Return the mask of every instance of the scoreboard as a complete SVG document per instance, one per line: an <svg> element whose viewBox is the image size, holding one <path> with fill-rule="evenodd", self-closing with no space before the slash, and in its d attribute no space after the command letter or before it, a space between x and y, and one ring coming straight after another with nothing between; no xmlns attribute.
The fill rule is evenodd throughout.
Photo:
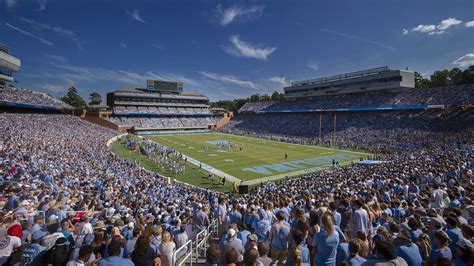
<svg viewBox="0 0 474 266"><path fill-rule="evenodd" d="M147 88L148 90L157 91L169 92L176 93L182 93L184 84L181 82L174 82L155 80L147 80Z"/></svg>

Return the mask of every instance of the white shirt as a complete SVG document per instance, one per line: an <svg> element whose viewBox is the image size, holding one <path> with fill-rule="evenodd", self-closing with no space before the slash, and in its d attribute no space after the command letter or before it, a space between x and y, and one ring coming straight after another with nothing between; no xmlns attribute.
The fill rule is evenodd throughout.
<svg viewBox="0 0 474 266"><path fill-rule="evenodd" d="M86 224L85 222L81 229L81 233L80 234L82 235L91 234L93 233L93 229L91 223L87 222Z"/></svg>
<svg viewBox="0 0 474 266"><path fill-rule="evenodd" d="M434 202L432 203L432 207L435 208L442 208L445 206L444 201L444 197L446 194L447 193L443 190L441 189L437 189L432 192L433 199L434 197Z"/></svg>
<svg viewBox="0 0 474 266"><path fill-rule="evenodd" d="M0 238L0 262L1 264L5 263L8 258L12 253L14 249L20 247L21 245L21 239L17 237L13 236L5 236Z"/></svg>

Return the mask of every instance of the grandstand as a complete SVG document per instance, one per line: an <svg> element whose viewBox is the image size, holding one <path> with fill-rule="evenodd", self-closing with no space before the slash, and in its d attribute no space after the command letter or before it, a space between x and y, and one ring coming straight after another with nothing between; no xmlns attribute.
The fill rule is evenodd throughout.
<svg viewBox="0 0 474 266"><path fill-rule="evenodd" d="M12 82L14 79L12 75L13 72L18 72L20 68L21 64L21 60L17 58L10 54L10 50L8 46L1 44L0 45L0 86L5 85L6 82Z"/></svg>
<svg viewBox="0 0 474 266"><path fill-rule="evenodd" d="M377 151L413 148L421 146L425 147L438 144L430 136L433 130L448 132L465 132L472 128L473 120L474 84L422 89L407 89L395 91L382 91L313 97L304 99L269 102L248 102L240 108L239 113L233 120L220 130L229 133L276 139L282 139L300 143L315 143L326 146ZM415 138L420 143L413 143L407 140L401 143L400 138L409 133L414 134L426 135L426 138ZM384 135L388 137L383 140L376 135Z"/></svg>
<svg viewBox="0 0 474 266"><path fill-rule="evenodd" d="M205 96L199 93L190 91L183 91L183 83L151 80L147 80L147 88L122 88L114 91L107 94L107 104L113 111L112 115L107 118L110 122L130 128L140 132L163 130L202 130L216 125L219 120L223 117L221 111L216 112L212 112L209 106L209 99Z"/></svg>
<svg viewBox="0 0 474 266"><path fill-rule="evenodd" d="M296 98L319 96L341 94L362 92L386 90L395 90L411 88L415 88L415 76L413 72L402 70L391 70L386 66L376 68L332 76L315 79L305 80L292 82L290 86L284 88L285 98L291 99Z"/></svg>

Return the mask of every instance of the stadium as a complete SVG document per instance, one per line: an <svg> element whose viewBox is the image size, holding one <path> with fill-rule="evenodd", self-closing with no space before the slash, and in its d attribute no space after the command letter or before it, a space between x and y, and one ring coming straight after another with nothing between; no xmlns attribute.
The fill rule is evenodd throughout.
<svg viewBox="0 0 474 266"><path fill-rule="evenodd" d="M429 80L413 69L374 65L356 69L342 65L327 75L310 74L272 87L274 95L260 93L266 81L246 81L230 75L218 77L210 72L199 71L205 83L179 75L163 74L132 75L122 70L116 72L74 67L56 56L53 67L68 72L57 72L68 80L105 81L108 74L113 85L97 92L87 91L92 102L86 104L80 87L65 85L58 94L43 90L42 83L18 82L17 77L27 79L35 63L21 47L11 43L0 48L0 265L266 265L474 265L474 64L465 64L458 69L434 71ZM246 87L251 92L243 96L217 99L214 94L228 88L218 83ZM65 29L37 24L38 33L49 30L64 36L78 37ZM220 3L216 9L222 16L220 28L241 15L226 19ZM147 25L136 10L129 14L131 20ZM46 38L21 33L48 46ZM444 22L433 33L440 35L449 28ZM199 88L196 84L216 85L211 88ZM54 75L42 75L39 79L55 79ZM369 45L381 46L378 42L362 41ZM26 24L38 23L22 17ZM233 9L234 15L246 9ZM268 59L256 58L263 65Z"/></svg>

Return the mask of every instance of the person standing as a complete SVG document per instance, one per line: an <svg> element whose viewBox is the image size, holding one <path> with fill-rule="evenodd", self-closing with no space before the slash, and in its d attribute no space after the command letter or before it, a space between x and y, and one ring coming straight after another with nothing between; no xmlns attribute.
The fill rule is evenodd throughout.
<svg viewBox="0 0 474 266"><path fill-rule="evenodd" d="M367 211L361 207L363 204L361 199L357 199L352 202L352 205L354 209L352 215L351 237L355 237L357 232L361 231L367 236L369 232L369 217Z"/></svg>
<svg viewBox="0 0 474 266"><path fill-rule="evenodd" d="M288 251L288 237L290 230L290 226L285 220L285 213L280 210L277 215L277 222L271 227L269 240L271 241L271 257L274 262L281 262L285 261Z"/></svg>
<svg viewBox="0 0 474 266"><path fill-rule="evenodd" d="M316 234L315 240L316 242L314 246L316 250L315 263L317 265L331 265L335 266L336 263L337 247L339 243L339 233L335 230L332 215L329 213L325 213L322 218L322 230Z"/></svg>

